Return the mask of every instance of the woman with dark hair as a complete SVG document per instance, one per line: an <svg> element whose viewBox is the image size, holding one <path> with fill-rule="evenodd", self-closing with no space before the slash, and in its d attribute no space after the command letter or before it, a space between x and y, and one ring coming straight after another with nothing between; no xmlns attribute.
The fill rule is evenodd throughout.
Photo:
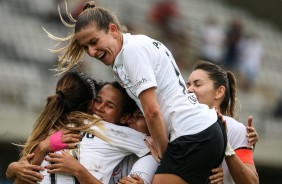
<svg viewBox="0 0 282 184"><path fill-rule="evenodd" d="M225 156L223 163L223 171L224 175L223 179L224 183L258 183L259 181L253 158L253 146L258 140L258 136L255 130L252 126L252 118L249 116L247 128L241 123L234 119L236 108L236 80L234 74L229 71L225 71L217 65L206 61L198 61L188 79L187 86L189 91L195 93L200 103L206 104L211 108L215 107L223 115L226 122L227 130L227 136L230 147L235 150L229 153L231 154ZM219 177L215 174L211 179L215 180L223 176Z"/></svg>

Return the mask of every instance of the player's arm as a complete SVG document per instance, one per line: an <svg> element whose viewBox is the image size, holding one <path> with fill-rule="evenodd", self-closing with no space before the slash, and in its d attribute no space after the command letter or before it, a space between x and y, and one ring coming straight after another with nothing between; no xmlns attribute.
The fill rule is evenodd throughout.
<svg viewBox="0 0 282 184"><path fill-rule="evenodd" d="M155 88L150 88L145 90L140 93L139 97L141 101L142 107L144 111L144 114L149 131L156 145L158 152L159 156L162 157L167 147L168 142L168 138L167 134L166 125L158 103L157 100L156 91L155 93Z"/></svg>
<svg viewBox="0 0 282 184"><path fill-rule="evenodd" d="M38 172L45 169L44 168L39 166L40 164L43 160L45 156L50 149L50 143L49 145L50 137L49 135L47 138L40 142L38 146L37 145L33 153L34 154L30 154L22 158L17 162L14 162L9 165L6 172L6 177L10 179L14 179L14 184L27 183L37 183L35 182L40 181L43 179L43 175Z"/></svg>
<svg viewBox="0 0 282 184"><path fill-rule="evenodd" d="M259 183L259 179L257 174L253 157L253 151L252 149L247 147L247 145L241 145L241 147L237 147L233 152L231 151L229 155L226 154L225 159L227 165L230 173L235 183L243 183L241 184L247 183L245 184ZM232 140L240 141L241 138L242 141L246 140L246 130L244 126L237 126L236 130L235 128L229 130L233 132L232 136L233 135L237 135L237 137L229 138ZM232 146L229 143L229 150L233 150ZM250 117L247 122L250 123L252 119Z"/></svg>
<svg viewBox="0 0 282 184"><path fill-rule="evenodd" d="M80 140L80 135L70 130L60 130L62 131L55 132L50 136L46 137L43 141L42 140L39 144L34 150L35 156L31 161L32 163L37 165L41 164L41 163L48 152L51 152L60 150L68 148L69 149L74 149L76 146L76 142L77 144Z"/></svg>
<svg viewBox="0 0 282 184"><path fill-rule="evenodd" d="M9 179L15 179L13 183L33 183L37 181L41 181L43 179L43 175L42 175L38 172L45 169L44 168L39 166L48 152L53 151L50 144L50 137L55 135L53 133L52 135L47 137L42 141L39 144L35 149L33 153L26 156L22 158L17 162L14 162L9 165L6 172L6 177ZM57 145L60 144L62 145L64 141L64 146L67 148L73 148L75 147L75 143L79 142L80 137L78 134L68 130L64 130L60 133L62 133L57 141L59 142L54 142L52 143ZM57 135L59 134L54 133Z"/></svg>
<svg viewBox="0 0 282 184"><path fill-rule="evenodd" d="M43 178L43 176L38 172L44 170L44 168L40 166L30 164L30 159L33 158L34 154L33 152L33 154L29 154L26 156L22 158L17 162L13 162L10 164L9 165L7 169L6 174L7 179L15 179L14 183L35 183L42 180Z"/></svg>
<svg viewBox="0 0 282 184"><path fill-rule="evenodd" d="M51 174L52 173L62 173L69 174L75 176L80 183L95 184L102 184L102 182L95 178L84 166L80 164L76 158L69 154L63 151L62 150L62 154L50 153L48 153L48 157L46 157L46 160L51 162L53 163L47 166L46 165L47 172Z"/></svg>
<svg viewBox="0 0 282 184"><path fill-rule="evenodd" d="M235 150L236 154L230 156L225 158L226 163L228 167L230 173L235 183L250 184L255 184L259 183L259 180L254 163L251 161L253 156L252 151L253 150L247 149L241 149L239 150ZM244 163L241 159L245 159ZM239 158L239 156L240 154L240 157L244 157L243 158ZM247 159L250 159L248 162Z"/></svg>

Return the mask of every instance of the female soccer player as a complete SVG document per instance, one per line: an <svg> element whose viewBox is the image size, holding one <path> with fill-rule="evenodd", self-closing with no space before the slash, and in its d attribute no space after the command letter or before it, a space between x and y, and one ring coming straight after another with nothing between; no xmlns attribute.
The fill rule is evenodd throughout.
<svg viewBox="0 0 282 184"><path fill-rule="evenodd" d="M217 109L223 114L226 121L228 142L235 151L232 155L225 156L223 164L223 171L224 175L223 179L224 183L258 183L259 181L253 158L253 154L252 145L256 143L258 139L257 133L252 126L252 119L248 118L248 125L247 129L243 124L234 119L236 103L236 80L234 74L228 71L225 71L217 65L206 61L198 61L188 79L187 86L189 91L195 93L200 103L206 104L211 108L215 107Z"/></svg>

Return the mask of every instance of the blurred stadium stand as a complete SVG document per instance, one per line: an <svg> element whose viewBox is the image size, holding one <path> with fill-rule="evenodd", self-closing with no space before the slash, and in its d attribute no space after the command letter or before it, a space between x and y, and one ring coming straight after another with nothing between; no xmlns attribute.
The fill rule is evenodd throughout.
<svg viewBox="0 0 282 184"><path fill-rule="evenodd" d="M62 1L30 0L21 1L15 0L0 0L0 88L0 154L0 183L4 183L5 171L8 163L18 159L18 149L10 143L24 142L30 131L39 113L45 104L46 97L53 93L57 77L54 72L49 70L53 68L56 63L57 56L47 50L56 44L48 38L42 27L59 36L63 36L68 33L60 22L57 11L57 4ZM241 103L240 121L245 123L249 114L254 116L254 125L260 136L255 152L255 159L261 183L281 183L282 159L280 155L282 148L281 134L282 126L282 119L275 118L272 113L279 100L282 90L282 63L282 38L281 29L272 22L254 16L250 10L238 7L220 0L177 0L182 16L182 24L189 37L189 47L184 57L187 58L185 63L178 63L186 80L197 54L199 42L199 31L208 16L212 16L218 19L223 29L234 16L240 16L244 21L247 31L254 32L258 35L265 49L262 66L255 84L255 89L250 92L245 92L239 89L239 99ZM145 34L159 39L159 31L157 27L148 22L148 16L150 8L155 1L145 0L99 0L95 2L116 13L122 23L133 27L135 32ZM86 57L87 72L91 73L93 77L103 80L113 80L109 69L97 61L93 64L89 63L90 58ZM72 0L67 0L71 9L75 7L78 1Z"/></svg>

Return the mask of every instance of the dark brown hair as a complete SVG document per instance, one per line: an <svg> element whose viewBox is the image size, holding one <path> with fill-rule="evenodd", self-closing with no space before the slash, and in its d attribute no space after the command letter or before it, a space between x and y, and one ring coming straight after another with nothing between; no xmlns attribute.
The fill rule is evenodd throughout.
<svg viewBox="0 0 282 184"><path fill-rule="evenodd" d="M196 63L196 64L193 69L194 70L200 69L206 72L211 80L214 82L214 88L219 88L220 86L224 86L225 88L225 93L224 98L221 104L220 105L220 110L223 115L227 115L231 117L234 117L235 112L236 108L236 100L237 102L236 95L236 79L233 73L229 71L225 71L219 66L213 63L206 61L201 60Z"/></svg>

